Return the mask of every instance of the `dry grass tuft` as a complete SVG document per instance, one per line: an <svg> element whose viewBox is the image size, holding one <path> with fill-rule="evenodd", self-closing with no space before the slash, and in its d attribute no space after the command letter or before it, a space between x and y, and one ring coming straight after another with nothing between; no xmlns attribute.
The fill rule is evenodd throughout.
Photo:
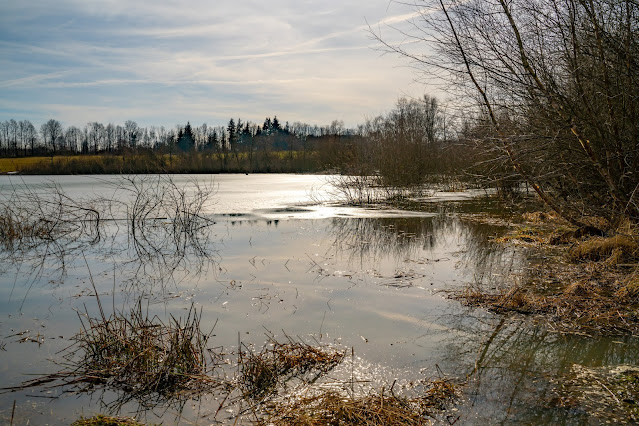
<svg viewBox="0 0 639 426"><path fill-rule="evenodd" d="M185 322L172 316L170 322L165 324L157 317L150 318L144 312L139 301L127 316L117 313L107 317L82 319L83 332L75 336L77 347L72 353L81 355L73 374L76 378L85 379L90 378L92 382L105 383L112 389L120 389L141 398L153 395L157 395L168 399L186 393L202 393L218 383L210 377L210 354L207 349L208 335L202 333L200 327L200 316L192 305Z"/></svg>
<svg viewBox="0 0 639 426"><path fill-rule="evenodd" d="M520 242L532 244L540 244L546 242L546 237L543 231L536 229L528 227L523 227L514 232L501 237L495 239L495 242L499 243Z"/></svg>
<svg viewBox="0 0 639 426"><path fill-rule="evenodd" d="M495 293L485 292L475 288L452 294L452 298L459 300L468 306L482 307L496 313L533 315L535 319L555 331L564 333L597 334L622 334L639 332L639 284L634 281L625 286L612 286L604 279L581 279L564 286L551 294L543 294L530 283L526 285Z"/></svg>
<svg viewBox="0 0 639 426"><path fill-rule="evenodd" d="M527 222L537 224L541 224L546 223L550 221L563 221L560 216L556 213L552 211L542 212L544 211L536 211L534 212L526 212L522 214L522 219Z"/></svg>
<svg viewBox="0 0 639 426"><path fill-rule="evenodd" d="M253 400L261 399L276 392L277 386L293 378L302 379L310 384L340 364L344 358L345 352L341 352L326 346L313 346L287 336L289 340L282 344L270 337L268 342L259 353L244 350L240 354L240 361L241 371L239 380L244 396Z"/></svg>
<svg viewBox="0 0 639 426"><path fill-rule="evenodd" d="M635 271L623 285L616 291L615 295L619 298L625 300L631 301L635 301L639 302L639 272Z"/></svg>
<svg viewBox="0 0 639 426"><path fill-rule="evenodd" d="M610 265L615 265L623 261L637 257L639 254L639 243L633 238L623 235L618 235L611 237L593 237L579 243L569 251L569 259L576 262L591 261L596 261L609 260Z"/></svg>
<svg viewBox="0 0 639 426"><path fill-rule="evenodd" d="M496 293L488 293L484 292L479 289L469 287L458 293L453 294L452 298L463 301L468 306L483 306L494 312L499 313L515 312L523 314L532 314L543 313L548 310L547 301L545 297L533 293L525 290L519 287L513 287L507 291Z"/></svg>
<svg viewBox="0 0 639 426"><path fill-rule="evenodd" d="M138 422L134 419L126 417L120 417L108 416L100 414L90 418L82 418L73 422L71 426L143 426L143 423Z"/></svg>
<svg viewBox="0 0 639 426"><path fill-rule="evenodd" d="M4 206L4 211L0 212L0 244L7 248L12 248L16 242L22 242L26 240L30 240L44 238L48 235L49 228L46 222L38 220L33 220L32 216L25 212L19 212L11 211L8 206Z"/></svg>
<svg viewBox="0 0 639 426"><path fill-rule="evenodd" d="M381 392L372 392L366 395L359 397L348 396L334 390L327 390L315 395L283 402L275 405L268 410L268 417L259 424L280 425L339 425L343 424L354 425L427 425L432 424L430 417L443 410L456 401L460 394L459 386L445 380L432 381L422 397L411 398L396 396L391 389L382 388Z"/></svg>
<svg viewBox="0 0 639 426"><path fill-rule="evenodd" d="M45 385L49 387L65 387L65 391L86 392L101 389L123 392L124 397L122 403L134 399L142 405L150 406L182 400L187 397L193 397L223 386L223 382L212 376L218 358L206 347L210 334L203 334L200 327L200 316L193 305L184 321L171 317L169 323L165 324L157 317L150 317L143 310L140 301L128 314L116 313L106 318L98 298L101 316L93 319L87 313L79 315L84 329L73 338L76 342L64 351L64 360L61 364L65 370L28 381L16 387L2 389L7 392Z"/></svg>

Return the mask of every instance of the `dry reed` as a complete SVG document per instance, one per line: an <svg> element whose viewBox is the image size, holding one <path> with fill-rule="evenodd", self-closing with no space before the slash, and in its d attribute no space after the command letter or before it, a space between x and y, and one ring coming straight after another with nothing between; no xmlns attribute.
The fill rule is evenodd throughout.
<svg viewBox="0 0 639 426"><path fill-rule="evenodd" d="M70 426L143 426L143 423L138 422L134 419L126 417L120 417L108 416L100 414L89 418L82 418L73 422Z"/></svg>
<svg viewBox="0 0 639 426"><path fill-rule="evenodd" d="M143 406L169 402L199 395L224 386L223 381L213 376L218 359L207 347L210 334L202 333L200 324L201 316L192 305L185 320L171 316L169 322L165 323L156 316L150 317L143 309L140 300L128 314L115 313L106 318L99 300L100 316L96 318L90 317L87 312L79 314L83 329L72 339L76 342L66 349L61 364L66 370L33 379L15 387L1 389L5 391L20 390L43 385L50 387L64 387L65 391L88 392L99 388L122 392L126 395L124 401L135 399Z"/></svg>
<svg viewBox="0 0 639 426"><path fill-rule="evenodd" d="M303 380L308 383L312 383L341 363L346 353L338 351L328 346L322 346L316 347L287 336L287 341L283 343L278 342L270 335L268 341L260 352L240 351L240 365L241 369L239 381L244 397L254 400L259 400L276 392L278 386L294 378Z"/></svg>
<svg viewBox="0 0 639 426"><path fill-rule="evenodd" d="M283 401L270 407L267 411L267 417L258 424L281 425L338 425L342 424L375 426L400 424L407 425L431 425L435 415L454 403L460 395L460 388L449 381L440 379L430 382L428 388L422 396L411 398L394 395L392 386L360 396L345 395L335 390L326 390L313 395Z"/></svg>

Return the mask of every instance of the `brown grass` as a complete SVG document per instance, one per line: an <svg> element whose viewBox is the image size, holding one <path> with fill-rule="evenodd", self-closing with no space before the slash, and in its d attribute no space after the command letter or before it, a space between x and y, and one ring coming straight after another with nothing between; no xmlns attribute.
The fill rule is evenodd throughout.
<svg viewBox="0 0 639 426"><path fill-rule="evenodd" d="M73 422L71 426L143 426L143 423L138 422L134 419L126 417L120 417L108 416L100 414L90 418L82 418Z"/></svg>
<svg viewBox="0 0 639 426"><path fill-rule="evenodd" d="M600 233L605 221L595 218L586 218L591 226L572 230L551 214L537 212L522 215L528 223L494 241L505 244L514 241L526 244L531 248L525 253L533 254L532 259L544 259L524 267L516 276L524 283L496 291L470 286L459 292L451 293L452 297L470 306L483 307L496 313L533 315L534 319L561 333L612 334L639 333L639 233L635 225L627 223L607 232L617 234L606 238L594 234Z"/></svg>
<svg viewBox="0 0 639 426"><path fill-rule="evenodd" d="M8 205L0 206L0 243L7 248L12 248L17 243L46 238L50 232L50 224L37 218L34 219L33 215L25 211L17 211L11 208Z"/></svg>
<svg viewBox="0 0 639 426"><path fill-rule="evenodd" d="M495 239L495 242L499 243L520 242L534 244L541 244L547 242L547 237L543 231L538 229L527 227L522 227L513 232L501 237Z"/></svg>
<svg viewBox="0 0 639 426"><path fill-rule="evenodd" d="M446 380L434 380L422 396L412 398L397 396L393 393L392 386L388 389L384 388L377 392L372 392L362 396L349 396L334 390L328 390L312 396L307 396L282 402L269 408L267 417L258 423L265 425L374 425L427 425L432 424L431 418L455 402L459 396L460 388Z"/></svg>
<svg viewBox="0 0 639 426"><path fill-rule="evenodd" d="M599 262L597 261L607 260L614 265L621 263L625 260L629 260L635 258L639 255L639 244L635 238L623 235L616 235L612 237L593 237L579 243L569 251L569 259L576 262L591 261Z"/></svg>
<svg viewBox="0 0 639 426"><path fill-rule="evenodd" d="M549 329L564 333L595 334L616 334L639 333L639 279L636 274L629 275L625 272L609 266L604 262L598 263L564 264L558 263L539 266L535 279L526 279L523 284L492 293L476 287L468 287L460 292L454 293L450 296L469 306L482 307L496 313L531 315L538 322L546 325Z"/></svg>
<svg viewBox="0 0 639 426"><path fill-rule="evenodd" d="M4 391L14 391L45 385L49 387L65 387L65 391L86 392L99 388L125 392L124 401L134 399L144 405L154 406L160 403L167 403L198 395L223 387L223 382L212 375L217 365L215 355L206 348L210 334L203 334L200 327L200 316L193 306L184 321L173 317L165 324L157 317L150 317L143 310L140 301L128 314L116 313L106 318L98 298L101 316L97 318L90 317L88 313L80 314L83 330L74 337L75 343L64 351L62 366L67 369L49 375L41 376L15 387L0 389Z"/></svg>
<svg viewBox="0 0 639 426"><path fill-rule="evenodd" d="M288 340L282 344L270 336L266 345L257 353L250 351L240 351L240 361L241 371L239 380L244 396L252 400L261 399L275 393L278 385L294 378L302 379L310 384L340 364L344 358L345 352L336 350L328 346L322 346L316 347L287 336Z"/></svg>

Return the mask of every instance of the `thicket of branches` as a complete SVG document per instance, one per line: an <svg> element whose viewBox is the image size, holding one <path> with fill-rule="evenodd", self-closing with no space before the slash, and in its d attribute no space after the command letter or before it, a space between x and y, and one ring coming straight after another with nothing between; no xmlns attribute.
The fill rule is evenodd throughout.
<svg viewBox="0 0 639 426"><path fill-rule="evenodd" d="M424 0L409 4L419 13L410 30L402 31L404 36L415 43L391 44L375 34L387 49L405 56L424 73L444 77L461 100L474 100L473 105L466 105L466 116L474 115L475 119L467 133L485 155L496 163L495 169L507 174L509 168L529 183L546 204L575 225L581 225L583 216L593 215L606 217L613 226L626 218L636 223L639 219L639 89L637 85L639 66L639 3L631 0Z"/></svg>

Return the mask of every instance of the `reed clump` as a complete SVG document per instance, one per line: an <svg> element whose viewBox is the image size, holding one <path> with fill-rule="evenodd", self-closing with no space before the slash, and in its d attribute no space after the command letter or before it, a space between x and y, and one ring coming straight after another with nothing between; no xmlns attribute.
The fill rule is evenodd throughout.
<svg viewBox="0 0 639 426"><path fill-rule="evenodd" d="M299 398L283 401L269 408L266 418L258 423L265 425L321 425L365 425L369 426L398 424L407 425L430 425L437 414L455 402L460 397L460 387L447 380L440 379L430 382L423 395L412 398L394 395L392 387L370 392L360 396L346 395L336 390L325 390L316 394Z"/></svg>
<svg viewBox="0 0 639 426"><path fill-rule="evenodd" d="M345 351L339 351L326 345L314 346L287 336L287 342L277 342L273 337L269 337L267 344L258 352L248 351L240 351L240 369L239 384L245 397L254 400L262 399L276 392L278 386L294 378L310 383L329 372L342 362L345 355Z"/></svg>
<svg viewBox="0 0 639 426"><path fill-rule="evenodd" d="M46 222L39 220L31 220L25 212L20 213L14 211L5 205L0 214L0 243L6 248L12 248L18 243L30 240L45 238L48 234L48 229Z"/></svg>
<svg viewBox="0 0 639 426"><path fill-rule="evenodd" d="M74 337L77 346L66 358L70 360L78 357L71 375L80 380L86 387L96 383L105 384L108 388L122 390L139 399L151 396L158 396L164 399L169 399L186 394L200 394L221 384L210 375L214 364L207 346L210 334L202 333L200 325L201 314L192 306L185 320L171 316L169 322L165 323L156 316L151 317L143 311L141 300L126 316L117 312L106 318L101 308L101 318L92 318L87 315L85 319L81 317L83 331Z"/></svg>
<svg viewBox="0 0 639 426"><path fill-rule="evenodd" d="M90 317L87 313L79 314L83 330L72 338L75 342L64 351L63 360L58 363L66 369L55 373L38 377L15 387L1 389L5 391L15 391L44 385L49 388L63 387L65 392L88 392L100 389L120 392L123 397L120 402L135 400L144 406L152 406L179 401L225 387L224 381L214 375L216 368L221 362L217 354L207 348L211 333L203 333L200 326L201 314L192 306L185 320L171 316L167 323L143 310L141 301L127 314L116 312L106 318L98 298L100 316L96 318Z"/></svg>

